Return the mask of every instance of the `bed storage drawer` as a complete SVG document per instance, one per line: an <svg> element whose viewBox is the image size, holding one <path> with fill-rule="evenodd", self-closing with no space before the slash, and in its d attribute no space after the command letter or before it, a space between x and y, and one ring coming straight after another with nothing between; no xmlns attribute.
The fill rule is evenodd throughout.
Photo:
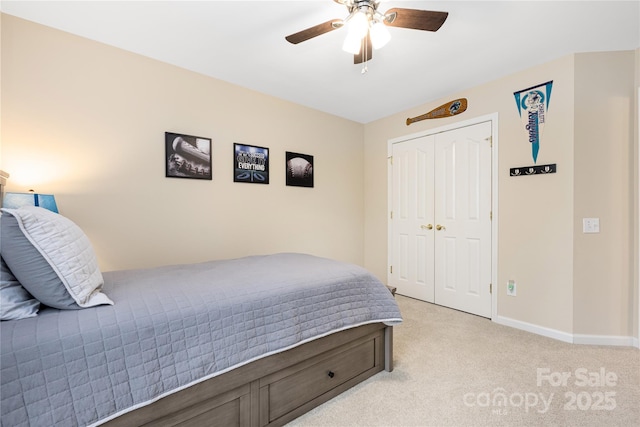
<svg viewBox="0 0 640 427"><path fill-rule="evenodd" d="M186 426L190 427L211 426L272 427L281 426L348 389L385 368L386 359L391 357L391 328L380 324L370 324L332 334L286 351L260 359L167 396L155 402L107 422L104 426L115 427L147 426L159 427ZM385 339L390 345L385 352Z"/></svg>
<svg viewBox="0 0 640 427"><path fill-rule="evenodd" d="M155 427L159 427L163 422L167 425L179 425L182 427L197 427L211 425L215 419L215 425L230 427L238 427L249 425L250 421L250 395L249 386L245 386L211 400L203 402L184 411L184 415L168 417L151 423Z"/></svg>
<svg viewBox="0 0 640 427"><path fill-rule="evenodd" d="M111 427L129 427L133 426L156 427L171 427L175 426L188 427L196 427L213 425L226 427L251 425L251 384L245 384L239 387L222 392L216 391L217 387L208 385L205 381L191 387L192 395L186 395L180 391L151 404L125 414L103 425Z"/></svg>
<svg viewBox="0 0 640 427"><path fill-rule="evenodd" d="M260 425L281 425L298 416L298 412L306 412L306 406L316 406L361 381L360 377L382 370L381 355L383 348L382 333L376 333L280 371L260 379Z"/></svg>

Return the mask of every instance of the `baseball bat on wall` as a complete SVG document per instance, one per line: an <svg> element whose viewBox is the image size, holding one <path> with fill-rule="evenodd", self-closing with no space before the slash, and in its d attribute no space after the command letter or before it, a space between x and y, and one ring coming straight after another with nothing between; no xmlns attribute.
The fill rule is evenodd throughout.
<svg viewBox="0 0 640 427"><path fill-rule="evenodd" d="M407 126L415 122L427 119L432 119L450 117L461 113L467 110L467 98L461 98L449 102L442 105L426 113L416 117L411 118L407 118L406 123Z"/></svg>

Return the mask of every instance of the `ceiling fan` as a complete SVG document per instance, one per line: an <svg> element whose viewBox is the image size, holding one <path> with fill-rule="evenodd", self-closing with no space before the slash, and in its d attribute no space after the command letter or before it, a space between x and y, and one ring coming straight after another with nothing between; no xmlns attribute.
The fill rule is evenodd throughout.
<svg viewBox="0 0 640 427"><path fill-rule="evenodd" d="M443 24L447 18L449 12L431 11L401 8L393 8L383 13L377 10L381 0L333 0L347 7L348 15L345 19L334 19L303 30L285 37L286 40L294 45L345 26L349 29L342 49L354 55L354 64L364 63L372 58L372 48L376 49L385 45L391 38L386 26L406 28L427 31L437 31Z"/></svg>

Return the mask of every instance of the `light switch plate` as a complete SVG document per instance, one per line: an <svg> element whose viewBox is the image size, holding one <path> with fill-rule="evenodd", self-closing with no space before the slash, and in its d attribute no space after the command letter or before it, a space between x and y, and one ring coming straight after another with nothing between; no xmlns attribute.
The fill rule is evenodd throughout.
<svg viewBox="0 0 640 427"><path fill-rule="evenodd" d="M599 218L583 218L583 233L599 233L600 231L599 222Z"/></svg>

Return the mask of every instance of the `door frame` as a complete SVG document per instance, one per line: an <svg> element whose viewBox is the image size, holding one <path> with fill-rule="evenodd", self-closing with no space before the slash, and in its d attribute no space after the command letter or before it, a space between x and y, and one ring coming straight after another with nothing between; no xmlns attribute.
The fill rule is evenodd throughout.
<svg viewBox="0 0 640 427"><path fill-rule="evenodd" d="M411 140L470 126L484 122L491 122L492 136L492 150L491 155L492 159L491 182L492 199L491 206L492 211L491 234L491 245L492 249L491 260L491 279L492 287L491 304L491 318L492 322L497 316L498 294L500 287L498 283L498 226L499 220L498 205L498 170L498 112L456 122L435 128L390 139L387 144L387 157L388 161L387 172L388 178L387 189L388 202L387 227L388 231L387 246L387 254L388 266L392 265L391 260L392 252L390 248L393 240L390 218L393 205L393 178L392 163L393 145ZM390 274L389 268L386 274Z"/></svg>

